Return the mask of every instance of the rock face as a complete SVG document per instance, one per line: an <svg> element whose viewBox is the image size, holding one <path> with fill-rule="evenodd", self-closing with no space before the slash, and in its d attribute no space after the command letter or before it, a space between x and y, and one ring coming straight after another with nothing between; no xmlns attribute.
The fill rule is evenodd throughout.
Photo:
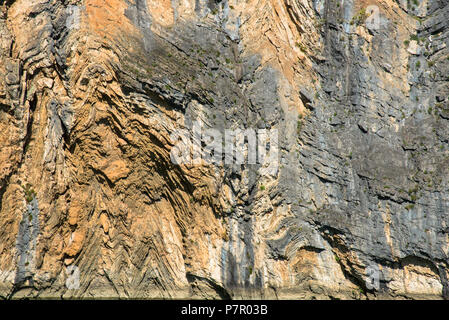
<svg viewBox="0 0 449 320"><path fill-rule="evenodd" d="M449 3L445 0L246 0L6 0L0 6L0 296L4 298L38 297L241 298L347 299L384 298L449 298L449 48ZM269 140L270 157L251 165L246 162L173 161L176 131L198 140L198 123L205 130L255 129L278 133Z"/></svg>

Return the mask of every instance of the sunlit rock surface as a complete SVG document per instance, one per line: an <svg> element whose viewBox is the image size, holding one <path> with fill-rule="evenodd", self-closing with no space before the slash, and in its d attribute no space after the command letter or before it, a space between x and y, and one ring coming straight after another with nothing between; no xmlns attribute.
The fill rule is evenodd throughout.
<svg viewBox="0 0 449 320"><path fill-rule="evenodd" d="M449 235L449 20L449 4L444 0L395 1L389 0L56 0L6 0L0 6L0 298L42 297L71 298L207 298L304 299L449 298L448 267ZM171 155L176 143L170 136L180 130L194 136L196 122L222 132L236 128L277 130L278 158L255 164L173 163Z"/></svg>

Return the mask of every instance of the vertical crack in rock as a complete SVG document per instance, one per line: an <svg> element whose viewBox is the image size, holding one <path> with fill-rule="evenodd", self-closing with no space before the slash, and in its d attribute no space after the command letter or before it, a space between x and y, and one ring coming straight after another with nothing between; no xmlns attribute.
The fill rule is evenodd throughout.
<svg viewBox="0 0 449 320"><path fill-rule="evenodd" d="M27 204L26 211L24 211L20 224L16 242L17 258L17 263L16 276L14 282L16 288L20 288L21 286L26 285L33 287L34 283L35 262L36 246L37 238L39 234L39 214L38 201L34 195L31 202Z"/></svg>

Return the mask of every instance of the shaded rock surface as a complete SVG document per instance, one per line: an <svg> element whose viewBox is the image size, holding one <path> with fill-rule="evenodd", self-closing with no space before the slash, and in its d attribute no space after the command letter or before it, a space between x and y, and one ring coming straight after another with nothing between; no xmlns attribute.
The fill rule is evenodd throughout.
<svg viewBox="0 0 449 320"><path fill-rule="evenodd" d="M449 4L442 0L395 1L391 0L247 0L170 0L14 0L0 3L0 280L1 298L41 297L204 298L287 298L302 299L449 298L448 265L449 237L449 77ZM175 164L171 156L176 144L171 137L180 130L197 140L195 124L222 132L234 129L264 129L278 132L278 157L256 164L194 162ZM373 271L378 285L371 286Z"/></svg>

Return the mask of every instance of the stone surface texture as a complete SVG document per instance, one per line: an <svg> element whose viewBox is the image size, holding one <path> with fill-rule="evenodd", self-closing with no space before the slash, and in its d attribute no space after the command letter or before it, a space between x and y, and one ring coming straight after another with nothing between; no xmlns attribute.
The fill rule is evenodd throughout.
<svg viewBox="0 0 449 320"><path fill-rule="evenodd" d="M449 3L445 0L5 0L0 2L0 298L94 298L343 299L449 299ZM268 170L273 163L216 165L207 162L174 164L170 155L176 143L169 137L179 129L193 134L195 120L218 130L244 128L278 130L279 170ZM379 286L374 288L367 284L373 270L379 274ZM79 273L79 286L67 286L74 269Z"/></svg>

